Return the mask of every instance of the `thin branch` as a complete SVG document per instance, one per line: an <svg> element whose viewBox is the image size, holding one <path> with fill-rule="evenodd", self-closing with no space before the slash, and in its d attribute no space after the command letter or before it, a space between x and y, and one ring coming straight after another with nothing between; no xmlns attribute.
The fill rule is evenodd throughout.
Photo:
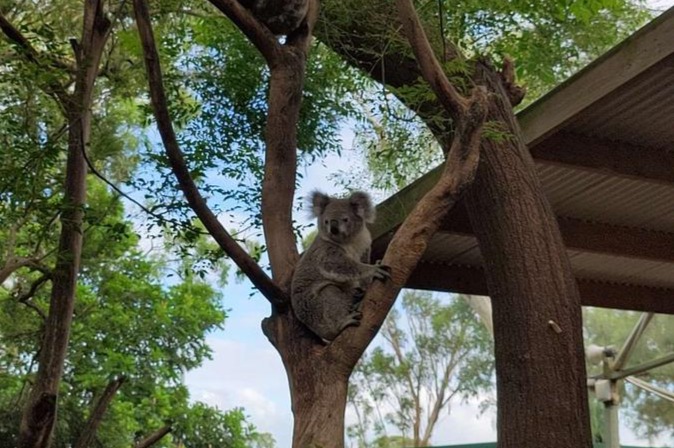
<svg viewBox="0 0 674 448"><path fill-rule="evenodd" d="M243 7L239 1L235 0L208 0L213 5L229 18L246 36L260 52L270 66L274 65L279 59L281 51L281 45L274 34L264 25L256 19L250 11Z"/></svg>
<svg viewBox="0 0 674 448"><path fill-rule="evenodd" d="M443 173L437 183L418 203L399 228L388 247L381 263L392 268L391 278L385 282L375 282L368 290L363 302L363 317L360 326L347 329L325 350L332 356L354 365L376 334L400 291L425 251L431 238L438 230L441 220L456 203L474 178L479 160L482 127L486 119L489 103L486 88L479 86L474 88L470 97L466 99L459 95L441 70L422 29L411 0L397 0L400 8L401 19L406 23L408 38L419 53L417 57L424 72L432 71L424 76L435 90L438 99L455 121L456 128L448 151Z"/></svg>
<svg viewBox="0 0 674 448"><path fill-rule="evenodd" d="M172 169L189 204L206 228L222 249L250 279L251 281L270 302L277 306L285 306L289 300L286 293L277 285L270 278L247 252L233 239L218 220L215 214L211 211L192 178L181 150L178 144L167 105L166 96L164 91L160 64L146 2L142 0L133 0L137 25L144 53L152 105L160 134Z"/></svg>
<svg viewBox="0 0 674 448"><path fill-rule="evenodd" d="M167 425L157 430L146 438L140 441L134 445L134 448L148 448L160 440L166 435L172 431L171 425Z"/></svg>
<svg viewBox="0 0 674 448"><path fill-rule="evenodd" d="M65 70L70 74L74 73L74 68L68 64L52 56L43 54L39 52L32 46L27 38L15 27L9 21L0 10L0 29L9 40L15 43L19 50L19 53L28 61L37 67L44 68L41 59L47 59L53 67ZM46 94L53 97L62 108L66 106L69 96L64 86L55 79L51 78L47 84L40 87Z"/></svg>
<svg viewBox="0 0 674 448"><path fill-rule="evenodd" d="M99 427L109 406L117 392L126 380L126 377L120 376L109 383L97 401L92 412L87 421L83 430L74 447L75 448L86 448L91 447Z"/></svg>
<svg viewBox="0 0 674 448"><path fill-rule="evenodd" d="M21 295L17 297L17 301L36 311L44 321L47 319L46 313L35 304L30 301L31 298L35 296L35 295L42 285L43 285L50 279L50 275L45 274L41 276L32 283L28 291Z"/></svg>
<svg viewBox="0 0 674 448"><path fill-rule="evenodd" d="M207 232L205 232L198 228L189 224L184 223L172 218L166 218L159 214L154 212L146 207L128 194L123 191L96 169L86 153L86 148L83 147L83 156L91 172L97 177L111 188L118 194L134 204L142 211L147 214L162 222L166 222L190 231L199 235L211 235Z"/></svg>
<svg viewBox="0 0 674 448"><path fill-rule="evenodd" d="M11 23L9 21L4 14L0 10L0 28L9 40L15 43L20 49L24 57L36 65L42 65L41 59L46 59L55 67L63 69L71 72L75 69L69 64L56 58L51 55L46 55L42 54L35 49L24 35Z"/></svg>
<svg viewBox="0 0 674 448"><path fill-rule="evenodd" d="M400 19L409 42L411 46L424 78L429 84L438 97L440 102L454 120L469 106L467 101L448 80L434 54L415 9L412 0L396 0Z"/></svg>

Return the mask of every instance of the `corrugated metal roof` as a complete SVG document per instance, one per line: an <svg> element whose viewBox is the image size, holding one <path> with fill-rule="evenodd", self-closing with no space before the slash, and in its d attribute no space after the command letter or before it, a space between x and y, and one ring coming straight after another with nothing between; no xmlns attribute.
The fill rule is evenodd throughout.
<svg viewBox="0 0 674 448"><path fill-rule="evenodd" d="M659 148L674 148L674 57L670 57L650 69L633 81L628 83L575 116L565 129L589 136Z"/></svg>
<svg viewBox="0 0 674 448"><path fill-rule="evenodd" d="M674 232L674 186L622 177L581 169L550 164L537 163L538 173L547 196L557 215L624 226L669 232Z"/></svg>

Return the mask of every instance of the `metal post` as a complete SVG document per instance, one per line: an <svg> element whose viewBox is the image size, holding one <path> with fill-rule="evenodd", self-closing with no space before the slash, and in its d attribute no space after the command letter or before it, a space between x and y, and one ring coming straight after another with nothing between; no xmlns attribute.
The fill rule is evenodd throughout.
<svg viewBox="0 0 674 448"><path fill-rule="evenodd" d="M603 434L604 448L620 448L619 429L619 402L617 392L617 380L611 380L610 382L611 394L613 399L604 402L604 421Z"/></svg>

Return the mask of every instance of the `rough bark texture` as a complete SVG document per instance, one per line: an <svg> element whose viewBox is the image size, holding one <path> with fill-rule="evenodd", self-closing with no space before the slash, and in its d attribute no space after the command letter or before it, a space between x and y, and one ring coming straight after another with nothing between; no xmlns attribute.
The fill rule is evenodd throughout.
<svg viewBox="0 0 674 448"><path fill-rule="evenodd" d="M292 393L292 408L294 416L293 437L293 447L310 448L339 448L344 446L345 411L347 396L348 378L324 359L315 359L311 363L301 360L292 371L291 387Z"/></svg>
<svg viewBox="0 0 674 448"><path fill-rule="evenodd" d="M95 0L85 1L84 23L82 39L76 50L78 64L74 94L67 97L64 107L68 116L69 134L64 195L61 216L61 233L56 264L52 274L52 287L49 312L45 327L40 351L38 372L21 422L19 444L20 448L36 448L49 446L57 411L58 390L68 346L74 305L74 297L81 256L83 209L86 197L86 176L87 170L84 153L89 137L91 122L90 110L94 83L103 49L110 29L110 23L104 16L102 3Z"/></svg>
<svg viewBox="0 0 674 448"><path fill-rule="evenodd" d="M488 119L500 122L512 137L501 144L486 139L482 144L481 163L473 186L468 191L466 206L485 261L488 287L492 299L497 377L499 447L533 447L542 444L550 448L591 447L582 334L581 307L575 279L572 274L556 220L536 175L532 158L522 142L521 133L497 75L481 64L475 77L492 89L501 101L493 104Z"/></svg>

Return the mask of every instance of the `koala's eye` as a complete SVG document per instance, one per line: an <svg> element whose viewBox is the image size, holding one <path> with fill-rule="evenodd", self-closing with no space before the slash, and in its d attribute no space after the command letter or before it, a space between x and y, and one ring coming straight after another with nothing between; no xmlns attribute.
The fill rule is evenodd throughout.
<svg viewBox="0 0 674 448"><path fill-rule="evenodd" d="M344 223L348 223L349 219L347 218L343 218L342 220Z"/></svg>
<svg viewBox="0 0 674 448"><path fill-rule="evenodd" d="M325 219L324 222L325 225L328 225L329 224L329 220L327 219Z"/></svg>

